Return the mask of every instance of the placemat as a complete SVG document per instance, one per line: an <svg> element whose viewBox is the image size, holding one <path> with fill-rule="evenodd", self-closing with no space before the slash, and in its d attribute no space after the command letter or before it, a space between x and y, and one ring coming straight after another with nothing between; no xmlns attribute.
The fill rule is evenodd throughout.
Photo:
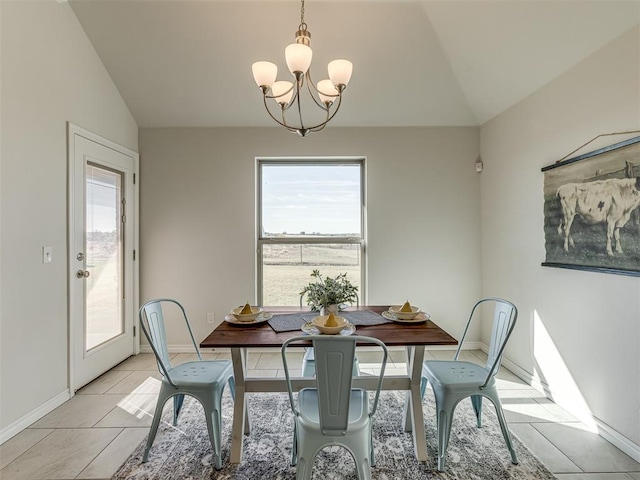
<svg viewBox="0 0 640 480"><path fill-rule="evenodd" d="M312 321L318 314L318 312L306 312L304 313L282 314L274 314L272 318L268 321L269 325L278 333L291 331L300 330L304 323ZM351 323L356 326L367 326L378 325L392 322L386 319L379 314L368 310L362 310L360 311L346 311L340 312L340 315Z"/></svg>
<svg viewBox="0 0 640 480"><path fill-rule="evenodd" d="M358 311L348 311L340 312L340 315L351 323L356 326L367 326L378 325L388 323L392 323L391 321L386 319L381 315L375 312L368 310L360 310Z"/></svg>
<svg viewBox="0 0 640 480"><path fill-rule="evenodd" d="M278 314L273 314L272 318L267 323L278 333L298 330L307 322L311 321L318 314L315 312L306 312L308 313Z"/></svg>

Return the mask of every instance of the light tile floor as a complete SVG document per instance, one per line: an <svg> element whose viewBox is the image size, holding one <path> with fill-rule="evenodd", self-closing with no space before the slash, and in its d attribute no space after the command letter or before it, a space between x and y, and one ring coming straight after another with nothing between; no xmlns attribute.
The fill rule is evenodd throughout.
<svg viewBox="0 0 640 480"><path fill-rule="evenodd" d="M156 400L160 377L153 355L141 354L123 362L82 389L70 400L0 446L0 478L8 480L109 479L147 434ZM500 393L511 430L561 480L640 480L640 464L588 429L569 414L503 367L498 376ZM279 351L249 355L248 365L251 375L264 377L283 376ZM404 350L391 350L388 373L406 373ZM372 373L377 368L367 351L357 353L362 370ZM462 356L467 360L483 363L487 357L480 351L465 351ZM425 352L426 359L450 359L453 352L436 350ZM231 358L228 352L202 354L208 359ZM175 354L171 360L176 363L194 359L193 355Z"/></svg>

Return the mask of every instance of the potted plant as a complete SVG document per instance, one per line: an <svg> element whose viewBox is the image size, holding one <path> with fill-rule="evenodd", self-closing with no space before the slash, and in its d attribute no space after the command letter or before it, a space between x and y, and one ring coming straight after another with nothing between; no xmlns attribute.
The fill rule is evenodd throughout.
<svg viewBox="0 0 640 480"><path fill-rule="evenodd" d="M327 277L323 277L319 270L314 270L311 274L316 280L306 285L299 294L306 295L307 304L314 310L319 310L322 315L331 311L338 313L340 304L353 302L357 300L357 293L358 287L353 285L347 277L347 273L338 274L335 278Z"/></svg>

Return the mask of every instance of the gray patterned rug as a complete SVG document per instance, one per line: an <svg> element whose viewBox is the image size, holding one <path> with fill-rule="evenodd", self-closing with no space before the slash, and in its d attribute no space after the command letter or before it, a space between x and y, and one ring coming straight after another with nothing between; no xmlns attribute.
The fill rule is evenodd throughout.
<svg viewBox="0 0 640 480"><path fill-rule="evenodd" d="M223 401L223 469L217 472L212 465L212 454L202 409L197 401L186 398L177 429L171 426L169 411L165 409L165 421L161 426L150 453L149 463L140 464L146 440L140 445L112 478L112 480L241 479L295 479L295 467L290 466L293 420L286 394L268 394L250 395L249 403L252 414L252 433L244 439L243 462L239 465L229 465L232 401L225 390ZM448 453L446 473L436 471L436 437L433 395L428 389L424 402L425 420L430 460L425 464L418 463L414 456L411 434L405 433L402 426L403 392L383 392L374 424L374 445L377 465L372 470L372 478L382 480L422 479L461 480L546 480L555 478L517 439L513 438L520 465L512 465L492 406L483 403L483 429L475 428L475 418L469 401L464 401L456 408ZM339 447L332 447L322 451L315 460L313 479L356 479L354 463L349 454Z"/></svg>

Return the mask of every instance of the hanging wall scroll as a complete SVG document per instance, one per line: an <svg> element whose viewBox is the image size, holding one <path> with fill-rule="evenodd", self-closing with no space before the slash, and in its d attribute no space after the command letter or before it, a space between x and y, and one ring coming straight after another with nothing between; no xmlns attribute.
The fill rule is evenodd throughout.
<svg viewBox="0 0 640 480"><path fill-rule="evenodd" d="M544 224L546 259L543 266L577 269L619 274L640 276L640 136L570 159L543 168L544 176Z"/></svg>

